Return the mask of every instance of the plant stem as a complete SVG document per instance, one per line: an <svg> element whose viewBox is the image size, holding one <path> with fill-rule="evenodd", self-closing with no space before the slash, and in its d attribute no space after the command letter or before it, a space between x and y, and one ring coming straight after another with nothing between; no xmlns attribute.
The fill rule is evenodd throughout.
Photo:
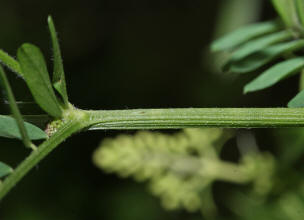
<svg viewBox="0 0 304 220"><path fill-rule="evenodd" d="M77 120L73 120L68 122L67 122L61 127L60 127L56 133L43 143L41 144L39 148L31 153L14 171L11 175L6 178L4 182L0 186L0 200L15 186L17 182L18 182L35 166L56 147L67 138L74 133L82 129L82 124Z"/></svg>
<svg viewBox="0 0 304 220"><path fill-rule="evenodd" d="M238 128L252 128L257 127L261 128L284 127L304 127L304 109L300 108L205 108L197 109L190 108L186 109L149 109L127 110L115 110L87 111L75 109L66 110L64 116L64 122L50 138L40 145L38 149L30 154L0 186L0 200L35 166L46 156L62 142L73 134L85 128L92 129L110 130L121 129L178 129L190 127L215 127Z"/></svg>
<svg viewBox="0 0 304 220"><path fill-rule="evenodd" d="M263 128L286 127L304 127L304 109L300 108L206 108L196 109L191 108L187 109L149 109L127 110L91 111L83 111L86 116L86 127L92 130L97 129L105 130L130 129L177 129L191 127L213 127L236 128Z"/></svg>
<svg viewBox="0 0 304 220"><path fill-rule="evenodd" d="M17 123L19 131L21 135L23 142L25 146L32 149L32 150L36 150L37 149L36 147L31 141L29 137L26 129L24 123L22 116L18 107L16 103L15 97L12 90L9 82L3 69L0 64L0 81L2 81L4 87L7 93L7 98L8 98L11 111Z"/></svg>

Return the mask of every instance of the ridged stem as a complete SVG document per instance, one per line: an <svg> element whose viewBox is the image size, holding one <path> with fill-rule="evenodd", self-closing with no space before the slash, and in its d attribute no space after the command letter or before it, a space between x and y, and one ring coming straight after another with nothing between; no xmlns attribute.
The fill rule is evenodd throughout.
<svg viewBox="0 0 304 220"><path fill-rule="evenodd" d="M0 200L34 167L55 148L66 139L73 134L80 131L85 128L92 129L112 130L115 129L178 129L192 127L215 127L238 128L262 128L285 127L304 127L304 109L300 108L246 108L207 108L197 109L190 108L186 109L146 109L128 110L88 111L73 109L66 111L64 122L53 135L28 156L0 186Z"/></svg>
<svg viewBox="0 0 304 220"><path fill-rule="evenodd" d="M101 129L103 130L114 129L178 129L190 127L213 127L236 128L264 128L287 127L304 127L304 109L298 108L200 108L190 108L186 109L149 109L127 110L99 111L82 111L86 116L86 126L93 130L94 129Z"/></svg>

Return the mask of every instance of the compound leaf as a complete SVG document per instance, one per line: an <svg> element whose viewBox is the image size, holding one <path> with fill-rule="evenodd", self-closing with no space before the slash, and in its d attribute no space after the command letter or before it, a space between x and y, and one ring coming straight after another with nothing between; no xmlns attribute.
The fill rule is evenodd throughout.
<svg viewBox="0 0 304 220"><path fill-rule="evenodd" d="M304 66L304 57L297 57L299 58L294 58L280 63L275 65L274 66L267 70L258 77L251 82L246 85L244 89L244 93L246 93L261 90L269 87L275 84L285 78L301 70Z"/></svg>
<svg viewBox="0 0 304 220"><path fill-rule="evenodd" d="M40 50L40 49L33 45L26 43L21 46L18 50L17 56L21 66L22 71L24 75L25 80L34 98L41 108L52 116L59 119L62 115L62 109L58 100L55 94L50 80L45 61L43 55Z"/></svg>
<svg viewBox="0 0 304 220"><path fill-rule="evenodd" d="M213 52L226 50L231 49L240 45L254 38L259 36L277 31L281 28L281 25L276 21L267 21L269 22L264 22L252 24L238 29L232 32L217 40L215 40L211 46L211 48Z"/></svg>
<svg viewBox="0 0 304 220"><path fill-rule="evenodd" d="M224 70L228 69L231 64L235 62L239 61L256 52L270 45L292 38L292 32L288 30L284 31L283 31L265 36L259 38L248 42L235 51L231 57L228 61L224 66Z"/></svg>
<svg viewBox="0 0 304 220"><path fill-rule="evenodd" d="M66 87L65 76L62 59L60 48L54 23L51 16L49 16L48 19L48 23L50 34L51 34L53 49L54 66L53 73L53 85L56 90L60 93L65 104L66 105L68 105L68 97Z"/></svg>
<svg viewBox="0 0 304 220"><path fill-rule="evenodd" d="M13 169L7 165L2 162L0 162L0 178L4 177L8 175L13 172Z"/></svg>
<svg viewBox="0 0 304 220"><path fill-rule="evenodd" d="M281 56L286 53L293 52L300 49L304 47L304 40L295 40L297 41L286 42L277 44L266 48L256 52L243 59L240 60L232 63L229 68L228 72L241 73L246 73L254 71Z"/></svg>

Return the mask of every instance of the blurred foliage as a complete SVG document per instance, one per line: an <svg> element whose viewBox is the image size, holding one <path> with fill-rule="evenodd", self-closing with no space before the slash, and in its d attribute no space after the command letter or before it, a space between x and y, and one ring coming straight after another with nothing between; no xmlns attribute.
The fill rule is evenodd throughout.
<svg viewBox="0 0 304 220"><path fill-rule="evenodd" d="M304 61L299 51L303 48L304 43L303 39L303 28L304 23L300 23L300 18L304 17L304 10L297 10L296 1L273 0L273 4L280 16L279 21L277 20L246 25L226 34L213 42L210 49L214 52L224 51L231 54L223 66L223 70L230 73L245 74L251 73L258 70L263 72L257 77L245 85L243 90L244 94L261 90L268 88L297 73L301 73L304 66ZM288 107L297 108L304 106L304 92L302 91L288 103ZM300 2L304 3L304 1L298 0ZM302 83L300 79L300 88ZM262 67L265 67L264 72Z"/></svg>
<svg viewBox="0 0 304 220"><path fill-rule="evenodd" d="M225 141L219 140L223 135L220 129L203 130L188 129L173 136L157 133L141 132L134 136L121 136L114 140L109 139L104 141L94 155L94 160L97 165L109 172L116 172L123 177L133 176L137 181L150 180L150 186L152 193L160 197L165 208L171 210L173 209L184 208L190 211L196 211L200 209L204 198L200 197L209 197L208 202L210 207L214 209L213 201L210 197L210 185L213 181L216 174L212 171L216 168L214 164L218 159L216 148L220 148ZM226 135L225 140L231 135ZM215 146L215 141L220 142Z"/></svg>
<svg viewBox="0 0 304 220"><path fill-rule="evenodd" d="M228 139L232 137L232 132L219 129L186 129L181 132L173 135L169 135L151 132L140 132L133 136L121 135L114 139L107 139L102 142L100 146L94 154L93 158L96 165L108 172L118 173L122 177L127 177L132 176L138 181L150 180L150 191L155 195L160 197L164 208L171 210L184 208L190 212L201 210L202 214L208 219L214 219L217 207L214 203L211 187L213 182L218 180L242 184L247 184L251 183L253 187L252 191L255 195L264 196L271 192L273 181L273 177L276 167L274 159L270 154L258 153L252 153L244 155L240 160L240 164L235 164L223 161L218 157L223 146Z"/></svg>

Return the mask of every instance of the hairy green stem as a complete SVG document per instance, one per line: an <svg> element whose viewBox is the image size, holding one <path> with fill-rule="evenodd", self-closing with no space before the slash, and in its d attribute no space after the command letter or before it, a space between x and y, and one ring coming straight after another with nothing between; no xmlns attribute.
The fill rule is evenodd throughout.
<svg viewBox="0 0 304 220"><path fill-rule="evenodd" d="M36 165L55 148L66 139L73 134L85 128L107 130L114 129L178 129L192 127L215 127L238 128L248 128L295 127L304 127L304 109L300 108L248 108L207 108L197 109L190 108L186 109L147 109L127 110L87 111L75 109L69 109L64 112L63 124L58 129L50 138L40 145L38 149L30 154L0 186L0 200ZM229 177L225 176L224 179L231 178L229 173ZM239 182L246 181L240 178Z"/></svg>
<svg viewBox="0 0 304 220"><path fill-rule="evenodd" d="M32 152L14 171L11 175L6 178L4 182L0 186L0 201L27 173L34 167L46 156L57 146L61 143L67 138L74 133L82 129L82 124L77 120L72 120L74 121L67 122L59 128L57 132L47 140L43 143L41 145L38 149Z"/></svg>
<svg viewBox="0 0 304 220"><path fill-rule="evenodd" d="M286 127L304 127L304 109L298 108L202 108L200 109L190 108L188 109L149 109L127 110L99 111L83 111L86 116L86 127L90 127L91 130L98 129L108 130L109 129L177 129L191 127L214 127L237 128L263 128Z"/></svg>
<svg viewBox="0 0 304 220"><path fill-rule="evenodd" d="M26 130L22 116L18 107L16 103L15 97L12 90L9 82L3 69L0 64L0 81L2 81L4 87L7 93L7 96L8 98L11 111L17 123L19 131L21 135L23 142L25 146L32 149L32 150L36 150L37 149L36 147L31 141Z"/></svg>

